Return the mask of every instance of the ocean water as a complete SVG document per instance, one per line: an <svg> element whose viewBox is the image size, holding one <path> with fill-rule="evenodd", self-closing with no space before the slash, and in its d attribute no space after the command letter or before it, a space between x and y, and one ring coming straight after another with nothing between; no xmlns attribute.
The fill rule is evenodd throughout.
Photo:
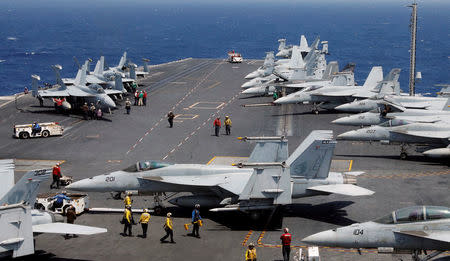
<svg viewBox="0 0 450 261"><path fill-rule="evenodd" d="M0 8L0 95L7 95L19 92L31 83L30 74L40 75L43 82L55 82L50 65L61 64L63 77L74 77L77 68L73 60L74 55L81 62L90 57L95 61L103 54L109 65L116 65L123 51L127 51L130 59L139 65L143 57L151 59L151 65L188 57L201 58L226 58L226 52L233 49L242 53L245 58L262 59L267 51L276 50L278 38L286 38L289 44L298 44L301 34L305 34L310 44L317 35L330 42L328 61L337 60L341 67L350 62L356 63L355 78L361 85L373 65L382 65L386 74L391 68L398 67L403 70L400 79L402 90L407 91L408 87L410 34L409 30L410 8L406 7L408 0L382 2L365 0L357 1L298 1L264 2L247 0L230 2L224 1L160 1L118 0L104 1L10 0L1 0ZM421 93L433 93L441 89L435 84L449 84L450 54L450 1L419 1L419 23L417 49L417 70L422 72L423 79L416 84L416 92Z"/></svg>

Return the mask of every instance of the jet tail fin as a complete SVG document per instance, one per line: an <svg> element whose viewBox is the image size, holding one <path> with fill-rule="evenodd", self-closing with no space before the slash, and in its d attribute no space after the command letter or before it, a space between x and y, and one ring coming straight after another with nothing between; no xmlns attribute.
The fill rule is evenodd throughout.
<svg viewBox="0 0 450 261"><path fill-rule="evenodd" d="M293 46L292 51L291 59L290 62L290 66L294 68L303 68L305 65L305 63L302 57L301 52L298 46Z"/></svg>
<svg viewBox="0 0 450 261"><path fill-rule="evenodd" d="M129 74L130 78L136 80L136 65L134 64L130 64L129 69L130 67L129 71L130 70Z"/></svg>
<svg viewBox="0 0 450 261"><path fill-rule="evenodd" d="M328 80L332 78L332 76L338 72L339 72L339 66L337 61L332 61L328 63L326 68L323 74L322 80Z"/></svg>
<svg viewBox="0 0 450 261"><path fill-rule="evenodd" d="M40 81L40 77L37 75L33 75L31 76L32 78L32 96L35 97L38 95L38 82Z"/></svg>
<svg viewBox="0 0 450 261"><path fill-rule="evenodd" d="M86 65L83 65L81 69L78 70L74 83L74 85L81 86L85 86L86 84Z"/></svg>
<svg viewBox="0 0 450 261"><path fill-rule="evenodd" d="M94 75L101 75L103 74L104 66L104 58L102 55L98 61L97 61L94 71Z"/></svg>
<svg viewBox="0 0 450 261"><path fill-rule="evenodd" d="M89 59L88 58L85 62L84 67L85 65L86 70L86 74L90 74L90 64L91 60Z"/></svg>
<svg viewBox="0 0 450 261"><path fill-rule="evenodd" d="M302 52L306 52L309 51L309 48L306 37L303 35L301 35L300 42L300 43L299 47Z"/></svg>
<svg viewBox="0 0 450 261"><path fill-rule="evenodd" d="M327 178L329 173L332 157L336 143L333 139L333 132L330 130L314 130L310 134L289 157L286 162L286 165L290 167L290 176L303 177L309 179L323 179Z"/></svg>
<svg viewBox="0 0 450 261"><path fill-rule="evenodd" d="M14 167L15 169L14 160L12 159L6 159L4 160L0 160L0 180L2 185L0 187L0 198L7 194L10 189L14 186Z"/></svg>
<svg viewBox="0 0 450 261"><path fill-rule="evenodd" d="M115 74L115 89L121 91L125 90L124 89L124 88L121 75L119 74Z"/></svg>
<svg viewBox="0 0 450 261"><path fill-rule="evenodd" d="M123 55L120 60L118 66L119 69L122 69L125 65L127 57L127 54L126 50L123 54Z"/></svg>
<svg viewBox="0 0 450 261"><path fill-rule="evenodd" d="M27 172L14 186L14 187L9 190L7 194L0 199L0 205L8 204L9 205L23 202L33 206L36 198L40 183L48 179L52 173L52 169L41 169Z"/></svg>
<svg viewBox="0 0 450 261"><path fill-rule="evenodd" d="M56 83L61 86L60 87L59 91L60 90L66 90L67 88L63 81L62 80L60 73L60 71L62 68L62 66L60 65L55 65L51 67L54 69L56 79Z"/></svg>
<svg viewBox="0 0 450 261"><path fill-rule="evenodd" d="M273 67L274 65L274 52L267 52L266 55L263 65L263 67Z"/></svg>
<svg viewBox="0 0 450 261"><path fill-rule="evenodd" d="M393 68L390 72L377 87L377 91L381 94L397 94L397 96L400 92L400 84L398 81L400 75L401 69L397 68Z"/></svg>
<svg viewBox="0 0 450 261"><path fill-rule="evenodd" d="M371 89L376 87L379 83L379 82L383 80L383 71L381 66L373 66L369 74L364 83L362 88L364 88Z"/></svg>

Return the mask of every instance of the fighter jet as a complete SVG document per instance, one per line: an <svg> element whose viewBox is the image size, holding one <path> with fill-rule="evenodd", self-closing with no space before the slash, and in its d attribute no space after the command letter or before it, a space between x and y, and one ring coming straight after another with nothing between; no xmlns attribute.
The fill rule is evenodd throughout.
<svg viewBox="0 0 450 261"><path fill-rule="evenodd" d="M321 79L318 79L314 76L309 76L302 73L294 72L289 77L283 78L279 76L276 72L270 76L266 77L267 81L262 83L258 86L249 88L243 91L242 94L255 95L265 95L270 94L276 91L280 91L284 88L287 93L291 93L308 87L328 84L331 85L339 85L354 84L354 77L353 70L350 71L338 72L339 68L337 61L329 62Z"/></svg>
<svg viewBox="0 0 450 261"><path fill-rule="evenodd" d="M122 83L116 86L115 81L116 83L116 76L122 78L120 74L116 73L117 74L103 74L103 71L101 71L102 66L100 61L98 61L94 70L93 73L89 73L86 69L86 85L90 85L94 84L99 85L106 90L119 90L123 94L127 93L127 92L123 85L123 80L121 79L120 80ZM135 67L130 65L130 76L134 78L130 80L127 78L123 79L128 82L126 83L134 82L136 77ZM67 86L74 85L76 78L62 78L62 82ZM88 68L89 64L89 60L86 60L84 67L81 67L81 69Z"/></svg>
<svg viewBox="0 0 450 261"><path fill-rule="evenodd" d="M356 113L370 111L376 109L387 100L391 102L397 103L406 108L411 109L438 110L444 110L449 108L450 102L450 97L434 97L414 96L392 95L376 95L367 99L353 101L349 103L343 104L336 107L335 109L340 111Z"/></svg>
<svg viewBox="0 0 450 261"><path fill-rule="evenodd" d="M405 125L391 127L388 122L384 125L378 125L345 132L337 136L337 138L342 140L363 141L379 141L385 144L401 144L401 152L400 157L405 160L407 156L406 144L410 144L424 146L421 150L426 156L435 157L449 157L450 155L450 142L450 127L449 123L444 121L445 122L429 123L413 123ZM416 150L420 151L418 147Z"/></svg>
<svg viewBox="0 0 450 261"><path fill-rule="evenodd" d="M273 52L266 52L266 56L263 65L256 70L250 73L245 76L245 79L252 79L261 77L265 77L271 75L273 71L274 67L274 56ZM251 83L247 84L250 85ZM244 86L241 87L245 88Z"/></svg>
<svg viewBox="0 0 450 261"><path fill-rule="evenodd" d="M9 190L0 200L0 255L12 255L12 257L17 257L34 254L34 244L33 235L35 236L43 233L64 234L91 235L108 232L103 228L94 227L64 223L64 217L58 214L46 211L41 211L33 208L39 186L41 182L49 178L51 174L52 169L43 169L28 172L18 181L16 185L9 186ZM0 171L3 174L0 178L2 185L4 180L14 179L14 169L12 159L8 162L0 162Z"/></svg>
<svg viewBox="0 0 450 261"><path fill-rule="evenodd" d="M78 71L75 81L73 86L66 86L62 81L59 72L62 68L59 64L52 67L55 71L57 83L61 86L57 89L41 90L38 89L38 82L41 78L36 75L32 75L32 83L33 95L34 97L39 96L43 98L59 98L64 97L69 102L75 103L78 98L82 98L86 102L98 105L104 110L108 110L116 108L116 105L109 95L113 95L122 94L121 88L123 89L120 76L116 77L115 79L117 86L122 86L119 90L103 89L100 85L92 84L86 87L86 68L84 64L82 69ZM69 105L69 109L73 106Z"/></svg>
<svg viewBox="0 0 450 261"><path fill-rule="evenodd" d="M293 54L291 59L296 61L294 65L288 64L284 67L278 66L272 71L276 78L275 80L268 81L259 86L252 87L242 92L243 94L258 95L263 95L270 94L279 88L288 87L291 89L296 88L304 88L303 83L311 81L324 81L328 82L333 74L338 71L338 67L337 62L331 62L327 65L324 54L316 51L316 50L309 52L304 62L296 46L293 46ZM299 83L303 84L299 87L295 85Z"/></svg>
<svg viewBox="0 0 450 261"><path fill-rule="evenodd" d="M145 161L137 163L121 171L117 171L81 180L73 183L66 187L70 190L100 192L136 191L140 193L171 192L191 192L193 196L182 196L171 199L170 203L183 207L191 207L196 203L215 212L228 211L259 212L272 209L282 205L290 204L293 198L308 197L318 195L326 195L334 193L352 196L370 195L375 192L356 186L356 180L354 176L361 173L345 173L329 172L332 156L336 143L333 139L332 131L313 131L288 158L287 140L282 137L247 137L242 140L257 142L255 148L251 154L248 163L240 163L233 166L225 165L173 164Z"/></svg>
<svg viewBox="0 0 450 261"><path fill-rule="evenodd" d="M307 88L274 101L275 104L303 103L307 102L315 104L314 105L313 111L318 113L318 108L333 109L339 105L354 99L371 97L376 93L384 93L388 94L401 92L398 80L400 71L400 69L392 69L382 82L382 68L378 66L373 67L366 80L363 86L360 87L356 86L338 86L322 87L310 89Z"/></svg>
<svg viewBox="0 0 450 261"><path fill-rule="evenodd" d="M404 253L407 251L412 254L413 260L428 260L450 249L450 210L448 207L436 206L413 206L399 209L385 216L372 221L362 223L358 223L348 226L325 231L314 234L302 239L302 242L314 245L334 247L351 248L377 248L379 253ZM421 252L425 253L429 250L434 250L434 252L420 259Z"/></svg>
<svg viewBox="0 0 450 261"><path fill-rule="evenodd" d="M339 118L331 122L340 125L363 126L379 125L386 123L390 126L397 126L412 123L423 123L450 122L450 111L438 110L407 109L399 104L384 100L383 104L378 104L381 106L376 109L368 112L361 113Z"/></svg>

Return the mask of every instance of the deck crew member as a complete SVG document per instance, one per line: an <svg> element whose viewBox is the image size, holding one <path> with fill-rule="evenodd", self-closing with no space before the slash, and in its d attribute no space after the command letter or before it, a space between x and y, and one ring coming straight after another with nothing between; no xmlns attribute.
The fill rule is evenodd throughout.
<svg viewBox="0 0 450 261"><path fill-rule="evenodd" d="M289 232L289 230L288 228L284 228L284 234L282 234L280 238L282 242L282 248L283 260L285 261L289 261L291 248L291 242L292 236Z"/></svg>
<svg viewBox="0 0 450 261"><path fill-rule="evenodd" d="M55 187L52 185L56 184L56 188L59 189L60 187L60 180L62 176L61 171L60 163L58 162L53 168L52 173L53 181L50 186L50 189L52 189Z"/></svg>
<svg viewBox="0 0 450 261"><path fill-rule="evenodd" d="M193 229L191 235L192 236L199 238L200 238L199 231L200 224L202 219L200 215L200 205L198 204L196 204L194 209L192 212L192 219Z"/></svg>
<svg viewBox="0 0 450 261"><path fill-rule="evenodd" d="M129 114L130 114L131 107L131 103L129 99L130 98L127 98L125 103L126 113Z"/></svg>
<svg viewBox="0 0 450 261"><path fill-rule="evenodd" d="M226 131L226 135L230 135L231 133L231 127L232 123L230 118L228 117L230 116L225 116L225 118L224 122Z"/></svg>
<svg viewBox="0 0 450 261"><path fill-rule="evenodd" d="M174 243L176 242L173 239L173 219L171 218L172 214L170 212L168 213L167 214L166 221L163 227L164 227L166 234L165 236L160 239L161 242L165 242L166 239L170 236L171 241L169 242Z"/></svg>
<svg viewBox="0 0 450 261"><path fill-rule="evenodd" d="M76 215L75 207L72 204L66 211L66 213L67 223L72 224L74 224L75 219L77 218ZM65 237L66 239L70 238L70 234L66 234ZM79 237L75 234L73 234L73 237Z"/></svg>
<svg viewBox="0 0 450 261"><path fill-rule="evenodd" d="M254 243L250 243L248 246L248 248L245 255L245 260L248 261L255 261L257 260L257 256L255 247Z"/></svg>
<svg viewBox="0 0 450 261"><path fill-rule="evenodd" d="M30 135L35 135L41 132L41 128L39 124L36 122L35 121L32 125L32 134Z"/></svg>
<svg viewBox="0 0 450 261"><path fill-rule="evenodd" d="M124 225L123 236L127 236L127 230L128 232L128 236L132 237L132 230L133 218L130 205L127 205L124 212L123 221L122 221Z"/></svg>
<svg viewBox="0 0 450 261"><path fill-rule="evenodd" d="M219 132L221 127L221 124L220 117L218 117L214 120L213 125L215 129L215 136L219 137L217 136L219 136Z"/></svg>
<svg viewBox="0 0 450 261"><path fill-rule="evenodd" d="M143 232L143 238L145 238L147 237L147 233L148 225L150 218L150 214L149 214L147 209L142 210L144 211L141 215L139 222L141 225Z"/></svg>
<svg viewBox="0 0 450 261"><path fill-rule="evenodd" d="M52 208L54 211L57 208L61 208L63 206L64 202L64 200L70 201L72 199L65 194L68 194L64 191L63 191L59 194L55 195L55 196L51 198L56 200L55 201L54 203L53 201Z"/></svg>
<svg viewBox="0 0 450 261"><path fill-rule="evenodd" d="M174 127L173 126L173 121L175 117L174 113L171 111L170 111L167 116L170 128Z"/></svg>
<svg viewBox="0 0 450 261"><path fill-rule="evenodd" d="M133 202L133 200L131 198L132 193L131 192L127 192L127 194L125 198L124 199L124 205L127 206L131 206Z"/></svg>

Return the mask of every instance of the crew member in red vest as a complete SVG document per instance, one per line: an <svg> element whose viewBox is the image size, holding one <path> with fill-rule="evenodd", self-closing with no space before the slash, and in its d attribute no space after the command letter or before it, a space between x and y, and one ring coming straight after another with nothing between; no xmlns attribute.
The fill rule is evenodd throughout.
<svg viewBox="0 0 450 261"><path fill-rule="evenodd" d="M282 242L282 248L283 260L285 261L289 261L291 248L291 242L292 236L289 232L289 230L288 228L284 228L284 234L282 234L280 238Z"/></svg>

